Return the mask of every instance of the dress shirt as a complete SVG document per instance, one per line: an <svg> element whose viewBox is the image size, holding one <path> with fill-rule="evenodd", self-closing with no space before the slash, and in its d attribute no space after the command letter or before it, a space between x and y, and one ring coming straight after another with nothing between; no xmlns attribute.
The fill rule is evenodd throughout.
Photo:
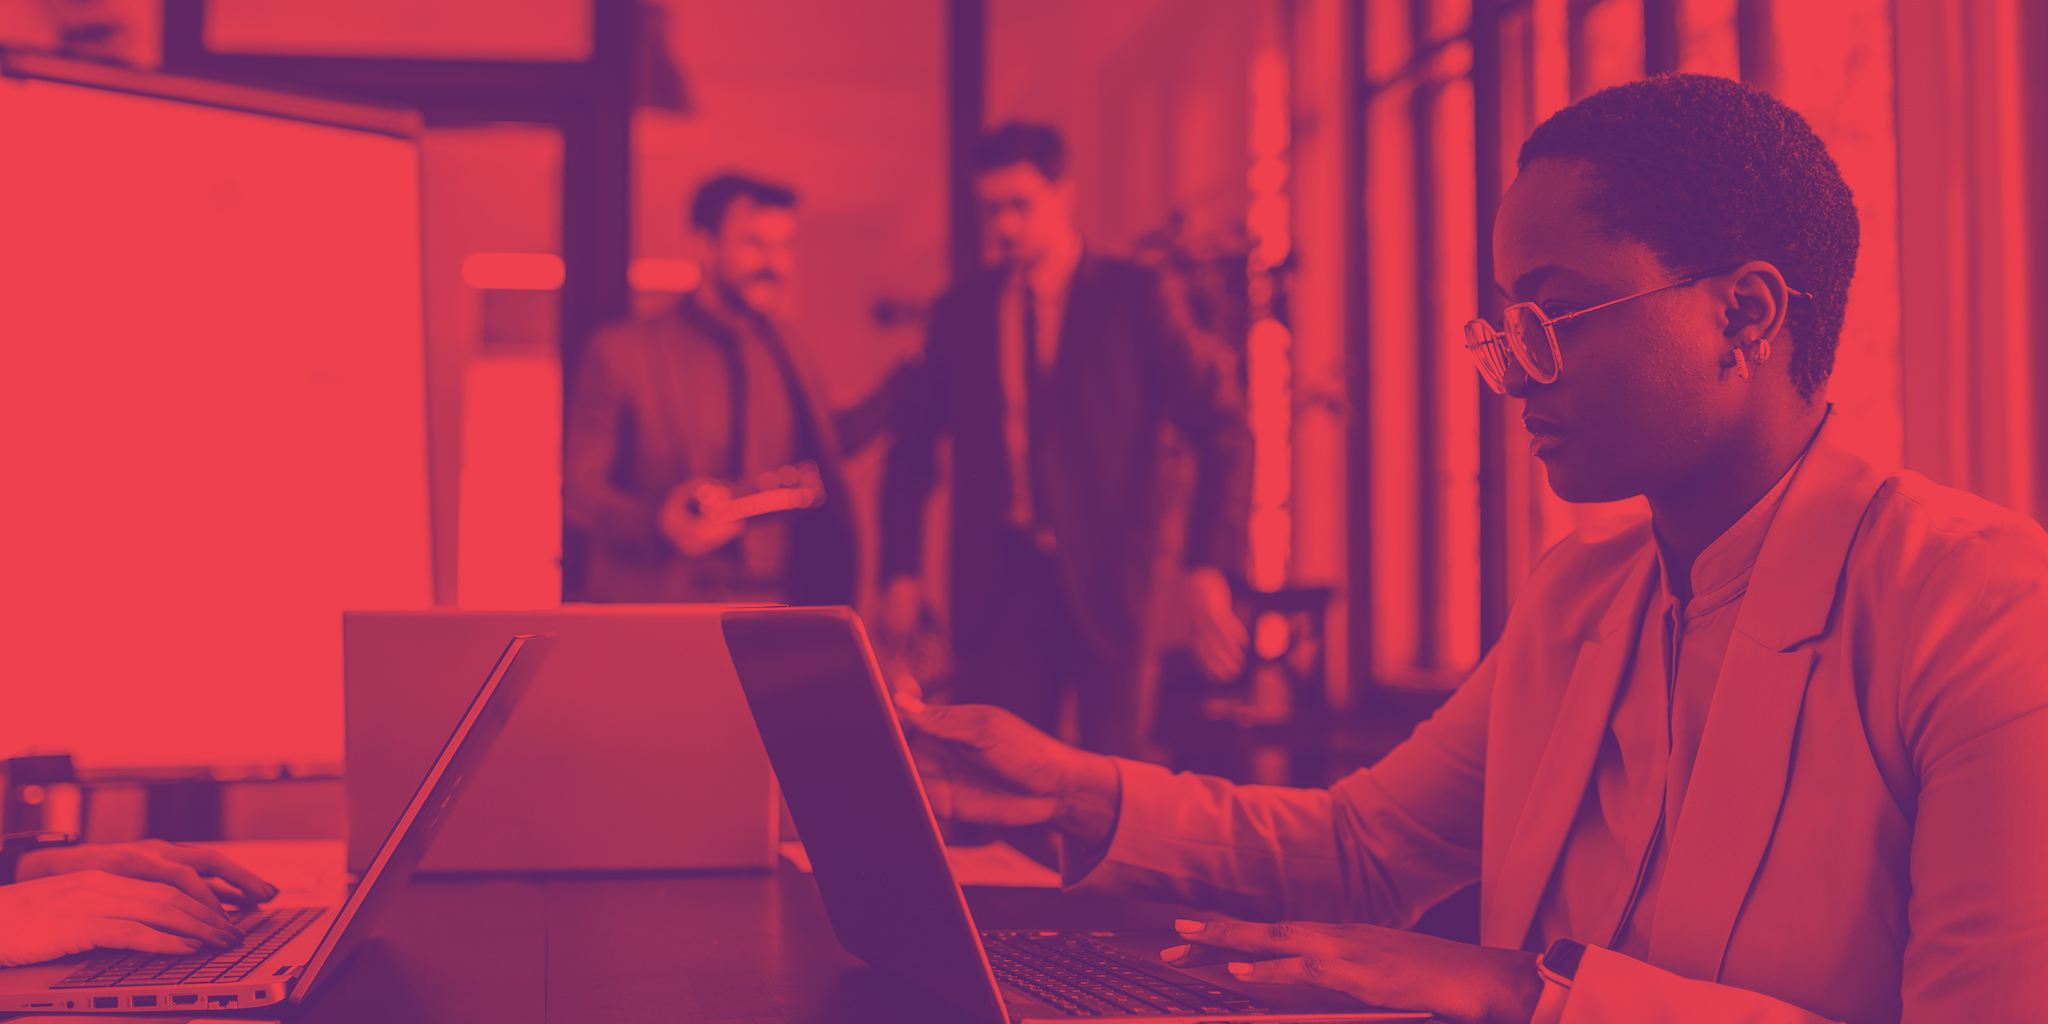
<svg viewBox="0 0 2048 1024"><path fill-rule="evenodd" d="M1657 553L1660 587L1638 624L1634 661L1623 684L1589 784L1537 917L1535 949L1545 949L1558 937L1606 946L1640 959L1645 959L1666 858L1676 830L1718 678L1755 561L1798 463L1794 464L1761 500L1698 555L1690 571L1693 598L1682 607L1672 590L1661 550Z"/></svg>
<svg viewBox="0 0 2048 1024"><path fill-rule="evenodd" d="M1038 526L1032 489L1030 430L1031 387L1026 376L1027 351L1025 305L1027 298L1033 302L1037 329L1036 348L1042 374L1049 376L1057 363L1059 341L1071 280L1084 250L1079 236L1070 236L1035 261L1012 272L1000 298L1000 368L1005 410L1004 429L1011 486L1010 523L1028 532Z"/></svg>

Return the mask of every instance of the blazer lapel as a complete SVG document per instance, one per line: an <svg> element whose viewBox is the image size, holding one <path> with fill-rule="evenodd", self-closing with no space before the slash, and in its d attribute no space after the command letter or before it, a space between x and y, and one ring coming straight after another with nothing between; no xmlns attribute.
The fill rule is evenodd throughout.
<svg viewBox="0 0 2048 1024"><path fill-rule="evenodd" d="M1494 895L1485 900L1482 944L1515 949L1523 944L1583 797L1609 723L1620 682L1630 666L1641 631L1640 624L1657 581L1654 547L1645 545L1598 628L1598 639L1583 644L1497 878L1493 881Z"/></svg>
<svg viewBox="0 0 2048 1024"><path fill-rule="evenodd" d="M1063 405L1074 401L1089 358L1095 353L1094 332L1101 319L1096 310L1102 302L1102 274L1098 258L1084 252L1068 284L1065 306L1061 318L1053 375L1055 393Z"/></svg>
<svg viewBox="0 0 2048 1024"><path fill-rule="evenodd" d="M1725 656L1662 879L1649 951L1649 962L1689 978L1716 980L1743 901L1766 854L1784 797L1801 710L1817 649L1806 642L1825 633L1846 558L1859 522L1884 478L1862 459L1828 445L1830 426L1825 426L1796 473L1760 551Z"/></svg>

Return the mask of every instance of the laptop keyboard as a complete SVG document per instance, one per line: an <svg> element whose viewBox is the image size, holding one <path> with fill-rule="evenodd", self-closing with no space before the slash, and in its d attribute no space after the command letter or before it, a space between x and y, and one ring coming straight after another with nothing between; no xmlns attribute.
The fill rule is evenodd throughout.
<svg viewBox="0 0 2048 1024"><path fill-rule="evenodd" d="M94 954L71 975L53 985L53 989L179 985L239 982L321 916L327 908L313 907L266 911L248 910L231 913L228 919L246 931L246 939L225 951L178 955L112 951Z"/></svg>
<svg viewBox="0 0 2048 1024"><path fill-rule="evenodd" d="M1086 935L1072 933L1003 931L982 933L984 948L998 980L1076 1017L1095 1017L1272 1012L1243 995L1201 982L1191 976L1184 982L1169 980L1138 967L1132 955Z"/></svg>

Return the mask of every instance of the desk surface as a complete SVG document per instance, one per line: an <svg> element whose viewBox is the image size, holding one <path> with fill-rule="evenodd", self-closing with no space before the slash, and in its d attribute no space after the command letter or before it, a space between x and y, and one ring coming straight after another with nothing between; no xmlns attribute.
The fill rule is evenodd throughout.
<svg viewBox="0 0 2048 1024"><path fill-rule="evenodd" d="M368 945L297 1016L302 1022L458 1022L701 1022L723 1024L833 1024L868 1021L917 1024L955 1019L955 1013L894 976L868 968L838 948L812 878L783 863L771 873L714 875L442 876L416 879ZM1082 898L1049 890L968 889L980 927L1161 930L1188 911L1168 904Z"/></svg>

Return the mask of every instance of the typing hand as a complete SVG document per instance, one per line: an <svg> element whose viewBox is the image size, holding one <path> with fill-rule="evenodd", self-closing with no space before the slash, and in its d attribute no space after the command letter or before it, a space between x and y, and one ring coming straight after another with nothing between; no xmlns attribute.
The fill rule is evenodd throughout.
<svg viewBox="0 0 2048 1024"><path fill-rule="evenodd" d="M987 705L928 706L914 693L904 689L894 695L900 718L912 736L912 751L935 815L964 823L1012 826L1047 823L1093 847L1107 840L1115 819L1119 783L1116 766L1108 757L1075 749L1044 734L1007 710Z"/></svg>
<svg viewBox="0 0 2048 1024"><path fill-rule="evenodd" d="M208 947L227 948L243 938L223 916L171 885L121 876L101 870L83 870L0 886L0 967L35 963L96 948L129 949L155 953L186 954Z"/></svg>
<svg viewBox="0 0 2048 1024"><path fill-rule="evenodd" d="M728 519L718 515L715 508L704 507L698 496L710 481L693 480L673 487L663 502L657 521L663 534L685 556L693 558L702 556L718 549L742 534L746 529L745 520Z"/></svg>
<svg viewBox="0 0 2048 1024"><path fill-rule="evenodd" d="M1234 681L1244 671L1249 634L1234 610L1229 582L1215 567L1203 566L1195 569L1189 575L1194 622L1193 651L1205 675L1214 682Z"/></svg>
<svg viewBox="0 0 2048 1024"><path fill-rule="evenodd" d="M223 916L222 898L248 908L276 898L279 889L218 851L155 840L113 844L89 844L33 850L23 855L17 863L16 880L22 881L94 869L129 878L172 886L207 909L221 927L230 927Z"/></svg>
<svg viewBox="0 0 2048 1024"><path fill-rule="evenodd" d="M1451 1024L1524 1024L1532 1018L1541 990L1533 953L1471 945L1419 934L1365 924L1200 922L1181 920L1174 927L1186 943L1161 951L1161 958L1180 969L1225 962L1232 977L1248 982L1310 985L1344 992L1368 1004L1429 1012Z"/></svg>

